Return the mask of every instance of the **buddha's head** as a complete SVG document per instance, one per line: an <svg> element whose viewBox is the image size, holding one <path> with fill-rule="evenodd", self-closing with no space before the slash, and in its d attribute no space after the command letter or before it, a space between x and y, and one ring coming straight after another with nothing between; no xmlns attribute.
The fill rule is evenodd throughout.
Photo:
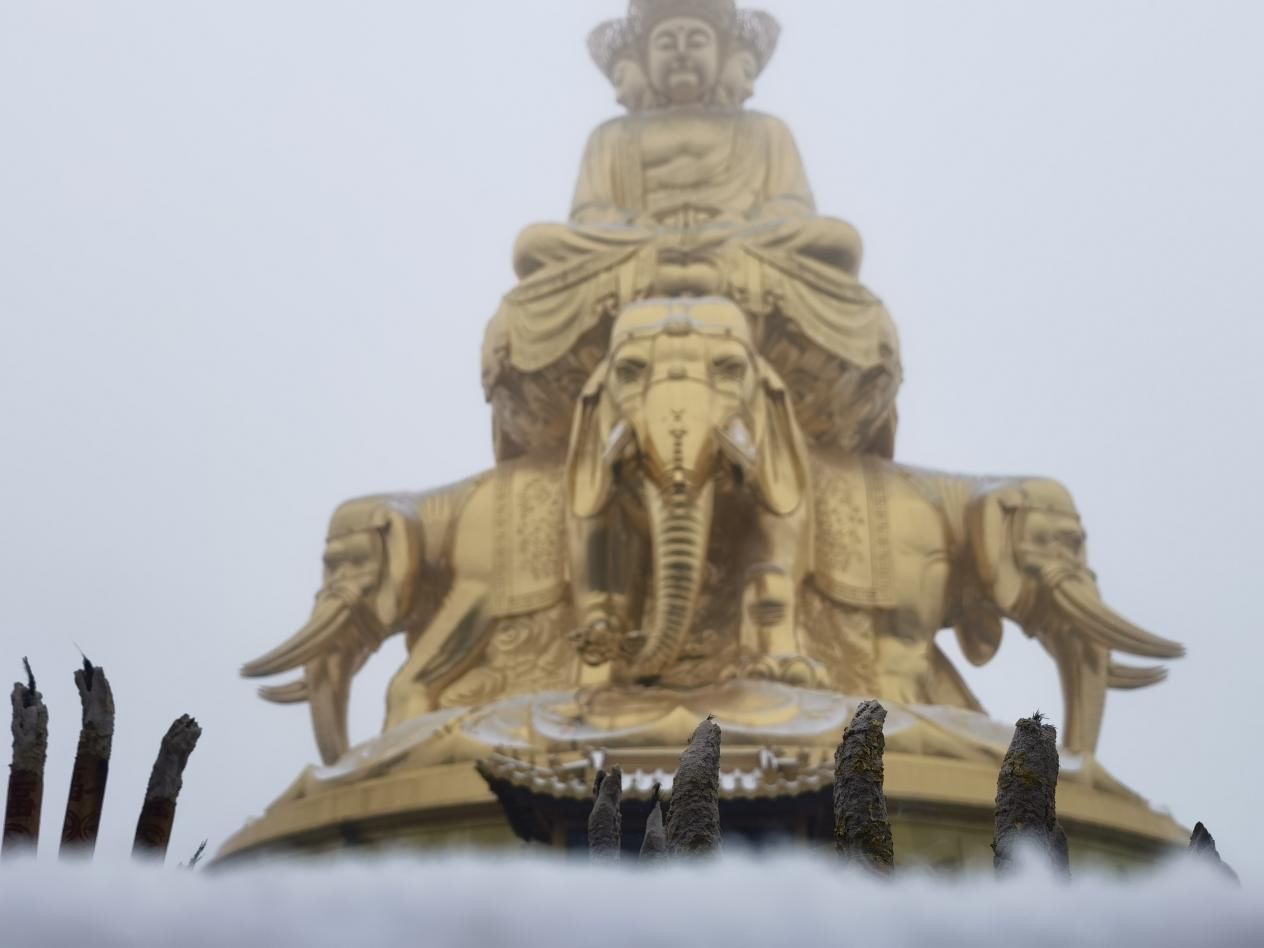
<svg viewBox="0 0 1264 948"><path fill-rule="evenodd" d="M616 87L618 100L632 113L649 109L716 105L738 107L753 94L754 81L771 57L781 30L775 20L765 13L738 10L734 0L631 0L627 19L604 23L591 34L588 45L595 61Z"/></svg>
<svg viewBox="0 0 1264 948"><path fill-rule="evenodd" d="M695 16L670 16L662 19L653 25L644 40L647 78L660 104L667 107L684 107L705 104L713 100L719 77L721 62L721 39L715 27L705 19Z"/></svg>

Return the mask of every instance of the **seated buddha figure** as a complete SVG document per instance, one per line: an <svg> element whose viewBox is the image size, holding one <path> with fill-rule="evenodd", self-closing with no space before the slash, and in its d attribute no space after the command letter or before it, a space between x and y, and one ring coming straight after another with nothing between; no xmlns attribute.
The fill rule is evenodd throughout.
<svg viewBox="0 0 1264 948"><path fill-rule="evenodd" d="M601 25L589 40L594 59L610 79L628 113L597 128L587 146L568 223L531 225L518 239L513 257L519 284L508 293L487 331L482 374L493 414L497 454L502 461L523 454L556 454L565 450L573 407L589 371L604 357L611 321L624 306L641 298L722 295L746 310L761 352L790 388L803 430L811 440L854 452L892 454L901 369L896 329L883 304L858 281L863 247L851 225L818 214L795 141L784 122L742 107L775 47L779 27L768 14L738 10L733 0L631 0L628 18Z"/></svg>

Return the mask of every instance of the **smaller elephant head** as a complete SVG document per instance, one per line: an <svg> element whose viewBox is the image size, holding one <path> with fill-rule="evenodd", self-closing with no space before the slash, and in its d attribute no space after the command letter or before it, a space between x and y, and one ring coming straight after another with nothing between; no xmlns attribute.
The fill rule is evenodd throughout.
<svg viewBox="0 0 1264 948"><path fill-rule="evenodd" d="M968 527L977 573L992 603L1044 646L1058 665L1066 705L1065 744L1070 751L1092 753L1097 745L1107 689L1135 689L1163 681L1165 668L1135 668L1113 663L1112 651L1162 660L1183 657L1184 647L1146 631L1116 613L1103 600L1086 554L1086 533L1071 496L1062 485L1045 479L992 484L971 504ZM978 665L990 659L1001 641L1000 617L994 615L958 628L965 654Z"/></svg>
<svg viewBox="0 0 1264 948"><path fill-rule="evenodd" d="M352 501L340 507L331 520L325 547L323 582L308 622L284 644L242 668L241 675L251 678L269 677L302 667L303 677L289 685L260 687L260 696L277 703L309 703L318 747L325 763L334 763L348 748L347 711L351 681L367 659L410 613L414 574L421 556L419 533L411 518L383 498Z"/></svg>
<svg viewBox="0 0 1264 948"><path fill-rule="evenodd" d="M608 358L594 371L576 413L568 469L572 514L580 519L601 516L618 488L624 487L641 501L649 521L655 608L643 647L633 661L633 677L650 681L675 659L693 620L706 556L717 478L751 491L769 513L787 517L806 503L808 466L805 448L782 382L755 351L745 314L730 301L715 299L648 301L625 309L614 326Z"/></svg>

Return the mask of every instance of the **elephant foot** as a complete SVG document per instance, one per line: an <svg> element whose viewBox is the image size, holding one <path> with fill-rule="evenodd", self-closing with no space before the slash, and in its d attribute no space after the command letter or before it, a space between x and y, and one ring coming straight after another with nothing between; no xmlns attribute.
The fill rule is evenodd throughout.
<svg viewBox="0 0 1264 948"><path fill-rule="evenodd" d="M740 677L751 679L776 682L803 688L827 690L832 688L832 682L825 666L819 662L801 655L764 655L753 659L742 669Z"/></svg>

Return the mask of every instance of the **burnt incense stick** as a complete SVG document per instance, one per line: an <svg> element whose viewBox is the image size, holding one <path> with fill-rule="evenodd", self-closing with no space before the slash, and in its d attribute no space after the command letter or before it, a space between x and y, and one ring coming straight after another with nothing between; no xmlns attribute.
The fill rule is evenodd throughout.
<svg viewBox="0 0 1264 948"><path fill-rule="evenodd" d="M134 840L133 855L161 859L166 855L174 820L185 767L202 733L201 728L191 716L185 715L174 722L162 740L158 755L152 769Z"/></svg>
<svg viewBox="0 0 1264 948"><path fill-rule="evenodd" d="M5 859L22 854L33 855L37 851L41 821L48 736L48 713L28 660L23 658L27 681L15 683L11 697L12 709L12 756L3 831L3 842L0 851Z"/></svg>
<svg viewBox="0 0 1264 948"><path fill-rule="evenodd" d="M103 669L94 666L85 656L82 669L76 671L74 678L82 703L82 721L63 826L60 853L64 855L91 856L94 850L103 808L113 738L115 710L110 685Z"/></svg>
<svg viewBox="0 0 1264 948"><path fill-rule="evenodd" d="M718 852L721 846L721 831L718 807L719 789L719 765L721 745L721 730L711 717L698 726L681 758L673 783L671 804L666 831L668 850L672 855L704 855Z"/></svg>
<svg viewBox="0 0 1264 948"><path fill-rule="evenodd" d="M595 861L618 861L621 853L622 831L621 805L622 785L622 770L616 765L608 775L602 772L598 775L594 805L588 820L588 838L590 855Z"/></svg>
<svg viewBox="0 0 1264 948"><path fill-rule="evenodd" d="M1045 855L1053 867L1069 875L1069 856L1066 836L1057 819L1056 792L1060 766L1056 730L1038 711L1033 717L1019 720L999 774L995 813L994 864L997 871L1002 873L1014 867L1019 851L1026 845Z"/></svg>
<svg viewBox="0 0 1264 948"><path fill-rule="evenodd" d="M887 712L877 701L867 701L860 705L845 732L835 756L834 806L836 849L844 858L881 874L890 874L894 867L894 850L884 791L884 763L885 741L883 730Z"/></svg>

